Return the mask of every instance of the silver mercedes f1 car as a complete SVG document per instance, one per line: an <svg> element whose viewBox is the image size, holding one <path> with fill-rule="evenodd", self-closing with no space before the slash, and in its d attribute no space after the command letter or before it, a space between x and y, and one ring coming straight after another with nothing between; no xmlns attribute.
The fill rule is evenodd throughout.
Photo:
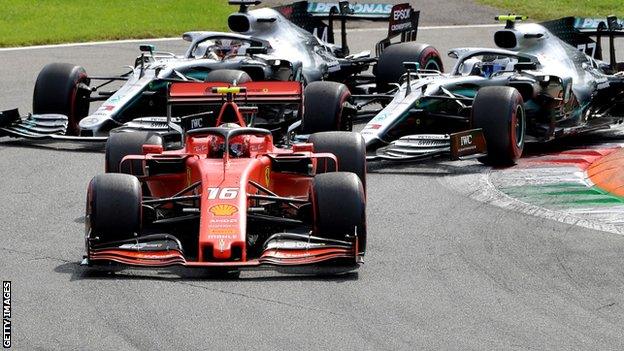
<svg viewBox="0 0 624 351"><path fill-rule="evenodd" d="M404 63L409 71L402 79L402 84L396 92L387 96L387 104L365 127L362 134L365 139L370 159L405 160L421 159L450 154L451 158L478 157L482 161L495 165L513 164L522 154L525 142L544 142L562 137L609 127L624 122L624 63L616 61L614 38L623 36L622 23L613 16L599 21L569 17L537 24L533 23L515 24L522 16L499 16L506 24L505 28L496 32L493 39L498 48L461 48L450 50L449 56L458 60L449 74L419 67L418 63ZM602 55L602 39L610 41L609 62L604 61Z"/></svg>
<svg viewBox="0 0 624 351"><path fill-rule="evenodd" d="M308 133L319 131L322 126L309 126L320 116L332 114L338 119L347 120L353 107L350 103L351 91L369 94L381 89L388 89L404 72L399 63L406 60L425 60L423 64L441 70L441 61L431 47L415 43L419 13L408 4L350 4L344 0L336 5L303 1L275 8L248 9L261 2L257 0L231 0L230 4L241 7L227 19L231 33L209 32L187 32L182 37L191 44L183 55L156 51L152 45L140 45L141 53L128 72L116 76L90 77L82 67L63 63L53 63L44 67L37 78L33 98L33 113L25 118L15 110L0 112L0 135L38 139L88 140L103 141L112 129L119 128L157 132L171 129L170 120L188 129L211 125L221 105L217 103L212 106L186 106L183 110L167 111L168 86L173 82L214 82L236 85L253 81L297 81L307 87L304 94L308 103L303 107L267 102L258 107L256 112L246 114L249 125L284 132L291 124L308 116ZM368 52L349 54L345 25L346 21L356 19L389 21L389 34L376 45L376 58ZM341 24L341 45L336 44L334 38L334 22ZM124 82L120 89L110 91L102 90L115 80ZM90 104L95 101L104 102L91 114ZM371 65L375 65L375 75L364 75ZM350 124L341 122L335 128L343 129ZM387 50L382 61L377 57ZM413 55L422 52L427 55Z"/></svg>

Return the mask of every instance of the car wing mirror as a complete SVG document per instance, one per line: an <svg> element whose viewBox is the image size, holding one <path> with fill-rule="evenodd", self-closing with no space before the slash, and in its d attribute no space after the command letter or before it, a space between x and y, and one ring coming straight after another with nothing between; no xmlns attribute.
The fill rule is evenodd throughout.
<svg viewBox="0 0 624 351"><path fill-rule="evenodd" d="M416 62L403 62L403 65L406 70L411 71L416 71L420 68L420 64Z"/></svg>
<svg viewBox="0 0 624 351"><path fill-rule="evenodd" d="M519 62L515 64L514 67L517 71L530 70L536 70L537 68L537 63L535 62Z"/></svg>
<svg viewBox="0 0 624 351"><path fill-rule="evenodd" d="M153 53L155 50L156 49L154 45L148 44L142 44L140 45L139 46L139 50L142 52L148 52L153 55Z"/></svg>
<svg viewBox="0 0 624 351"><path fill-rule="evenodd" d="M250 47L246 49L246 53L251 54L249 55L262 54L267 54L268 50L267 47L259 46L255 46L257 47Z"/></svg>

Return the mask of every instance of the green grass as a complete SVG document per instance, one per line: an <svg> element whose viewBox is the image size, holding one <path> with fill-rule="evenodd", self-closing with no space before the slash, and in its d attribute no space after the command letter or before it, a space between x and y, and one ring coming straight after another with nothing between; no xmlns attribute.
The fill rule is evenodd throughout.
<svg viewBox="0 0 624 351"><path fill-rule="evenodd" d="M0 0L0 47L118 39L137 38L171 37L180 36L184 31L201 30L225 30L227 25L227 15L235 11L235 7L227 5L226 0L55 0Z"/></svg>
<svg viewBox="0 0 624 351"><path fill-rule="evenodd" d="M520 0L477 0L478 2L495 7L500 8L502 14L511 13L527 15L534 20L539 20L554 19L568 16L597 17L602 17L613 14L619 17L624 17L624 0Z"/></svg>

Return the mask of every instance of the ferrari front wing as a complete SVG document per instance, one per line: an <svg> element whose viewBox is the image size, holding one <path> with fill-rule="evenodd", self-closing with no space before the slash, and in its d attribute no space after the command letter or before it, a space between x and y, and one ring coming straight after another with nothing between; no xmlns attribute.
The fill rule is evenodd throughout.
<svg viewBox="0 0 624 351"><path fill-rule="evenodd" d="M362 262L363 253L357 253L358 241L356 236L350 241L328 239L310 235L291 233L280 233L272 236L267 240L260 257L245 261L236 260L232 261L210 261L200 262L187 259L179 241L173 236L166 234L147 235L133 239L110 243L96 244L93 239L87 238L87 254L81 264L92 266L112 263L141 267L159 267L182 266L194 268L215 268L242 269L288 267L306 265L326 264L339 263L344 266L344 262L349 262L350 268L357 268Z"/></svg>

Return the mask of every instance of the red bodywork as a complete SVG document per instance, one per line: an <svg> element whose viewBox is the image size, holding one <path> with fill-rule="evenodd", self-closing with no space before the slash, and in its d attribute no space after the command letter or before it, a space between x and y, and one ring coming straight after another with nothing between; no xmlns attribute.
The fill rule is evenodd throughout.
<svg viewBox="0 0 624 351"><path fill-rule="evenodd" d="M304 265L336 260L356 262L361 261L357 252L357 237L349 248L329 245L322 248L266 249L257 257L251 258L247 257L247 214L249 209L258 204L257 199L250 199L248 194L260 194L259 190L252 182L260 185L278 196L295 199L301 202L307 202L318 158L332 158L337 166L336 157L332 154L314 154L312 144L299 144L287 149L274 146L271 135L242 134L231 138L230 144L246 145L247 152L239 157L232 157L228 151L221 156L214 153L214 145L225 141L214 135L195 131L185 135L185 147L179 150L164 151L158 146L144 145L144 155L126 156L121 162L142 159L145 177L138 177L149 189L153 198L165 198L180 196L179 192L197 182L201 183L193 192L199 196L199 227L197 251L191 254L175 249L152 251L141 250L139 246L128 248L115 247L88 249L88 262L109 261L140 266L160 266L181 265L193 267L247 267L265 264L278 265ZM258 101L264 99L301 100L301 84L294 82L254 82L240 85L247 88L247 93L228 97L230 101L225 101L217 120L221 122L235 122L245 128L245 121L235 101ZM170 89L170 101L192 103L225 98L212 92L213 88L224 85L224 83L173 83ZM312 167L310 174L297 174L277 172L272 169L273 159L283 159L287 158L310 159ZM178 164L177 172L154 173L152 165L165 163ZM222 120L229 114L236 120ZM187 256L194 257L190 261Z"/></svg>

